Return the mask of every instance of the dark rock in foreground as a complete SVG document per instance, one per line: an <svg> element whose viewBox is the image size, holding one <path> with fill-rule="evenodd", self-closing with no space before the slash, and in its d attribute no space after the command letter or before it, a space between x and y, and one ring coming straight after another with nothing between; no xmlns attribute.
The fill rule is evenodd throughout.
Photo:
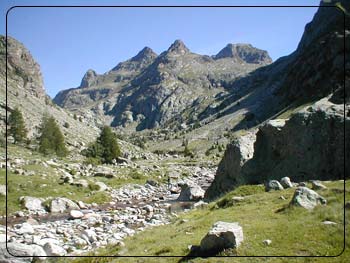
<svg viewBox="0 0 350 263"><path fill-rule="evenodd" d="M243 240L243 231L241 226L237 222L231 223L226 222L218 221L212 227L205 237L201 241L200 245L200 249L202 253L207 254L213 253L214 254L225 249L230 248L236 248L240 245Z"/></svg>

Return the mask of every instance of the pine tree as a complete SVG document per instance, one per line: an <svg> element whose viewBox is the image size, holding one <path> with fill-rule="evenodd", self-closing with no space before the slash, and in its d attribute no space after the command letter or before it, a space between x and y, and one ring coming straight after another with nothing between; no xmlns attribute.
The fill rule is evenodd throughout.
<svg viewBox="0 0 350 263"><path fill-rule="evenodd" d="M24 120L21 111L17 108L15 108L11 113L9 117L8 123L10 127L9 132L9 133L14 139L14 143L16 144L25 140L27 135L27 129L26 131Z"/></svg>
<svg viewBox="0 0 350 263"><path fill-rule="evenodd" d="M112 132L111 128L107 126L104 126L98 139L99 144L102 145L103 151L102 156L101 156L104 163L112 163L112 161L121 155L121 152L118 144L116 135Z"/></svg>
<svg viewBox="0 0 350 263"><path fill-rule="evenodd" d="M41 125L39 129L40 133L39 140L39 151L44 154L46 155L51 154L55 154L58 156L66 156L68 152L65 146L64 139L64 137L60 130L58 125L57 125L56 121L52 116L44 115Z"/></svg>
<svg viewBox="0 0 350 263"><path fill-rule="evenodd" d="M117 137L113 132L110 127L106 126L104 126L101 131L100 135L95 142L90 145L87 150L84 151L83 154L88 157L91 157L99 159L103 163L112 163L114 159L118 158L121 154L121 152L117 141Z"/></svg>

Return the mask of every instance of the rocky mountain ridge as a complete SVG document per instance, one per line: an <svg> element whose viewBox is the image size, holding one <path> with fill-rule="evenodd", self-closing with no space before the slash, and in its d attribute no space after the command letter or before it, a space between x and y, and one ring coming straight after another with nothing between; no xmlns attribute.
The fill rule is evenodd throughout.
<svg viewBox="0 0 350 263"><path fill-rule="evenodd" d="M91 69L85 74L80 87L59 93L54 100L57 104L72 110L83 110L92 112L114 126L132 126L139 130L158 127L169 127L170 123L178 122L193 123L197 120L198 116L205 105L209 105L215 100L215 96L224 91L230 81L244 75L261 66L271 63L271 59L266 51L257 49L248 44L229 44L215 56L199 55L191 52L181 40L176 40L169 48L158 56L150 49L146 47L133 58L125 62L121 62L112 70L102 75L97 76ZM123 77L115 77L123 71ZM89 92L84 88L90 87ZM198 109L199 103L202 108ZM131 62L134 66L130 68ZM193 112L188 113L189 109Z"/></svg>

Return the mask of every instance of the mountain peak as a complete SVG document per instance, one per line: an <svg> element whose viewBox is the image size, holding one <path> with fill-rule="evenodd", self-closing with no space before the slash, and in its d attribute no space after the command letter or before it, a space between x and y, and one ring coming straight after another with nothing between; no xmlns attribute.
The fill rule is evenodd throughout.
<svg viewBox="0 0 350 263"><path fill-rule="evenodd" d="M167 52L175 53L184 54L189 52L189 50L183 42L182 40L178 39L169 47L169 48Z"/></svg>
<svg viewBox="0 0 350 263"><path fill-rule="evenodd" d="M158 56L157 55L152 49L146 46L146 47L143 48L137 55L132 58L131 57L131 61L142 62L140 61L153 59Z"/></svg>
<svg viewBox="0 0 350 263"><path fill-rule="evenodd" d="M93 85L96 79L97 75L97 74L94 70L90 69L85 73L85 74L81 82L80 87L81 88L89 87Z"/></svg>
<svg viewBox="0 0 350 263"><path fill-rule="evenodd" d="M255 64L270 64L272 61L267 51L259 49L254 47L250 44L241 43L235 44L230 43L225 46L215 57L215 59L228 58L232 58L236 61L239 62L243 62Z"/></svg>

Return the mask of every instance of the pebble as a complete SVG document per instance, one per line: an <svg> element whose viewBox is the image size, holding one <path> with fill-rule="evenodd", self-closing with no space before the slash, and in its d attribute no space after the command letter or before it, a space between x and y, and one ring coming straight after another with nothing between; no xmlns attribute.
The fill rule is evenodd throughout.
<svg viewBox="0 0 350 263"><path fill-rule="evenodd" d="M268 246L273 242L271 240L267 239L265 240L263 240L263 244L267 246Z"/></svg>

